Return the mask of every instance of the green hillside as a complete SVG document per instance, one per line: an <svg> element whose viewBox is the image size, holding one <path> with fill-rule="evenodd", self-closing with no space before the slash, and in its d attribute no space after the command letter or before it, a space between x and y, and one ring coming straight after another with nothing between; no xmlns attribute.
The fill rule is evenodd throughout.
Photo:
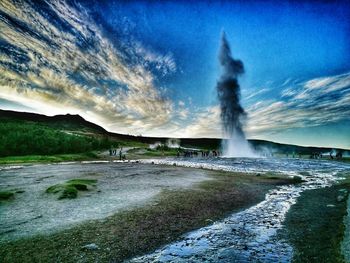
<svg viewBox="0 0 350 263"><path fill-rule="evenodd" d="M137 146L144 147L155 142L166 143L169 138L145 137L119 134L106 131L105 129L93 123L87 121L78 115L58 115L50 117L38 114L4 110L0 110L0 157L12 156L35 155L45 155L66 154L83 153L100 150L107 149L111 147L130 146ZM260 140L250 140L251 145L257 150L261 152L267 151L276 154L296 154L308 155L317 152L327 153L333 149L331 148L309 147L281 144L273 142ZM208 149L206 150L219 149L221 144L221 139L209 138L181 138L180 143L181 147Z"/></svg>
<svg viewBox="0 0 350 263"><path fill-rule="evenodd" d="M101 137L80 135L68 132L63 129L54 128L44 124L28 121L24 121L5 119L1 118L0 121L0 156L29 155L34 154L45 155L71 153L79 153L102 149L110 147L113 143L108 137L100 136Z"/></svg>

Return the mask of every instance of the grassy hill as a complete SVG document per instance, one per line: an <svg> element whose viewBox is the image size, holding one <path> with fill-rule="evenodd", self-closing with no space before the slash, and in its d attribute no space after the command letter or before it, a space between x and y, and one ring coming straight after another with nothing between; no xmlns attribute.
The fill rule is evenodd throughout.
<svg viewBox="0 0 350 263"><path fill-rule="evenodd" d="M51 117L37 114L0 110L0 157L10 156L33 155L47 155L60 154L83 153L96 150L107 149L111 147L117 147L121 144L125 144L127 140L122 140L112 136L109 136L108 132L101 127L85 120L78 115L59 115Z"/></svg>
<svg viewBox="0 0 350 263"><path fill-rule="evenodd" d="M169 138L132 136L108 132L103 128L93 123L87 121L79 115L58 115L50 117L38 114L4 110L0 110L0 157L11 156L34 155L45 155L62 154L81 153L123 146L145 146L157 142L166 143ZM306 155L315 152L328 152L332 150L331 148L305 147L294 145L279 144L274 142L259 140L249 140L253 147L259 150L270 151L279 154L301 154ZM220 149L221 139L209 138L182 138L180 144L183 147L209 149Z"/></svg>

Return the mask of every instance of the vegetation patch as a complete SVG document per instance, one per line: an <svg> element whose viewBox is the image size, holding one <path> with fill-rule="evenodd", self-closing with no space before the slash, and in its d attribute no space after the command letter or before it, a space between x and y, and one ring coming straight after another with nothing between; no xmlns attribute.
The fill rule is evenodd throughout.
<svg viewBox="0 0 350 263"><path fill-rule="evenodd" d="M14 197L14 192L10 191L0 191L0 201L4 201L8 200L13 197Z"/></svg>
<svg viewBox="0 0 350 263"><path fill-rule="evenodd" d="M87 191L97 183L97 180L93 179L72 179L62 184L58 184L51 186L50 187L46 189L46 193L51 193L55 194L58 193L60 194L58 198L59 199L73 199L77 197L78 195L78 191Z"/></svg>
<svg viewBox="0 0 350 263"><path fill-rule="evenodd" d="M348 176L343 180L341 180L338 184L338 185L350 188L350 173L345 174L345 173L340 176Z"/></svg>
<svg viewBox="0 0 350 263"><path fill-rule="evenodd" d="M69 154L47 155L36 155L16 156L0 157L0 164L7 164L28 163L51 163L64 162L73 161L94 160L99 158L99 157L96 153L92 152L86 152L88 153L74 154Z"/></svg>
<svg viewBox="0 0 350 263"><path fill-rule="evenodd" d="M281 180L285 179L290 181L289 182L292 184L296 184L298 183L305 182L303 181L301 176L296 176L288 177L284 174L276 172L267 172L262 175L260 173L256 174L256 176L260 176L263 178L269 179L272 180Z"/></svg>
<svg viewBox="0 0 350 263"><path fill-rule="evenodd" d="M304 181L301 176L293 176L292 179L293 179L293 183L297 183L295 184L299 183L304 182Z"/></svg>
<svg viewBox="0 0 350 263"><path fill-rule="evenodd" d="M292 244L294 249L293 262L345 262L341 251L341 243L343 239L345 227L343 221L344 217L347 213L347 205L346 198L339 198L340 195L343 195L350 190L350 180L348 179L339 184L325 188L313 190L308 190L302 193L298 199L296 204L293 205L287 214L285 222L285 227L281 232L282 238L286 239Z"/></svg>

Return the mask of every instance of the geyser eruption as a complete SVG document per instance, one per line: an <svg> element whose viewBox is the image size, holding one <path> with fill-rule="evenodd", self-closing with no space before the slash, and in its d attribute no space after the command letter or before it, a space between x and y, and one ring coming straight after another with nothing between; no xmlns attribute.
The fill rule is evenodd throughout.
<svg viewBox="0 0 350 263"><path fill-rule="evenodd" d="M221 113L221 118L224 136L228 140L223 140L223 155L227 157L254 157L255 155L249 145L242 128L242 123L246 115L245 111L240 104L240 87L238 81L238 76L244 73L244 67L242 61L233 59L230 48L224 32L222 33L221 44L219 55L219 61L222 68L222 73L216 87L220 103Z"/></svg>

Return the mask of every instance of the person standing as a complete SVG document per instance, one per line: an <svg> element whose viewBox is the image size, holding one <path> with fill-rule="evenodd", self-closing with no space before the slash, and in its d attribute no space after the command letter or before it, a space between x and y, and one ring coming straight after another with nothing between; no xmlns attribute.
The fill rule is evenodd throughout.
<svg viewBox="0 0 350 263"><path fill-rule="evenodd" d="M119 160L122 160L122 148L123 150L122 146L119 152Z"/></svg>

